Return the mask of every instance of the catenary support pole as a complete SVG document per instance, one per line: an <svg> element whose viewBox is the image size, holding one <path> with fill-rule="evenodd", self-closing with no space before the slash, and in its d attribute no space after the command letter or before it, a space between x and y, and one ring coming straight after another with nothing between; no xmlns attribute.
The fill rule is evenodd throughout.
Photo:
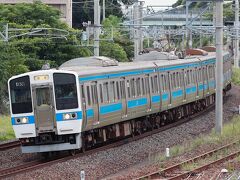
<svg viewBox="0 0 240 180"><path fill-rule="evenodd" d="M239 68L239 0L235 0L235 30L236 34L235 39L234 57L234 66L237 68Z"/></svg>
<svg viewBox="0 0 240 180"><path fill-rule="evenodd" d="M141 1L140 0L139 11L139 23L140 27L139 28L139 51L143 51L143 31L142 27L143 21L143 3L145 2Z"/></svg>
<svg viewBox="0 0 240 180"><path fill-rule="evenodd" d="M216 29L216 38L215 42L216 46L216 75L215 73L216 79L216 107L215 105L216 121L215 128L217 133L221 134L222 133L222 129L223 109L223 91L222 93L223 87L223 1L221 0L216 0L216 25L215 23Z"/></svg>
<svg viewBox="0 0 240 180"><path fill-rule="evenodd" d="M94 0L94 56L99 56L99 42L100 26L100 11L99 0Z"/></svg>
<svg viewBox="0 0 240 180"><path fill-rule="evenodd" d="M138 2L136 2L133 7L133 11L134 27L134 35L133 33L134 39L134 59L136 59L138 55L139 51L139 9Z"/></svg>
<svg viewBox="0 0 240 180"><path fill-rule="evenodd" d="M103 22L105 19L105 13L106 9L105 4L105 0L103 0L103 15L102 13L103 17Z"/></svg>

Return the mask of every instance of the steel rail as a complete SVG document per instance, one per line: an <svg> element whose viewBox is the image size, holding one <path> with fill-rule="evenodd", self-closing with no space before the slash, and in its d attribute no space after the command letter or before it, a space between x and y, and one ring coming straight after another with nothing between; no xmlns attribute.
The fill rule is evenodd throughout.
<svg viewBox="0 0 240 180"><path fill-rule="evenodd" d="M18 141L7 142L9 143L0 144L0 151L3 151L17 147L19 147L21 144L21 142L17 140Z"/></svg>
<svg viewBox="0 0 240 180"><path fill-rule="evenodd" d="M180 173L182 165L195 162L204 158L208 156L210 156L214 154L215 153L233 146L239 143L240 143L240 140L236 140L238 141L233 142L210 151L200 155L193 158L191 158L182 162L171 166L161 170L156 171L146 175L136 178L137 179L143 179L147 178L149 179L153 179L164 176L168 176L166 175L167 173L170 175L171 172L176 170L180 169L179 173ZM174 179L181 178L200 170L213 164L211 163L208 164L201 167L199 167L191 171L186 172L182 172L182 174L179 174L173 177L170 176L165 178L170 179ZM219 160L215 161L218 162Z"/></svg>

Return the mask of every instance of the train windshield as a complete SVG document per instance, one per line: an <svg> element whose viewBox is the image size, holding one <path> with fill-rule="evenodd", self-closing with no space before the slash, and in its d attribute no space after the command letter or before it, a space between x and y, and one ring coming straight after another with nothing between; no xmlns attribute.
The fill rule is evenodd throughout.
<svg viewBox="0 0 240 180"><path fill-rule="evenodd" d="M61 73L54 73L53 77L54 79L55 94L56 102L56 106L57 110L61 110L78 108L77 92L76 85L76 80L75 76L71 74Z"/></svg>
<svg viewBox="0 0 240 180"><path fill-rule="evenodd" d="M28 113L32 112L32 102L30 86L30 81L29 76L25 76L23 77L17 78L10 81L10 93L11 99L12 113L15 114L24 113Z"/></svg>

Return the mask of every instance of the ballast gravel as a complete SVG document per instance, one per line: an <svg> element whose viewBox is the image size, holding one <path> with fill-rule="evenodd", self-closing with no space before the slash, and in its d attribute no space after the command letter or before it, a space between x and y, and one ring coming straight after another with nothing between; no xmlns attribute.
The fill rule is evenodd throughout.
<svg viewBox="0 0 240 180"><path fill-rule="evenodd" d="M162 132L150 136L131 143L125 144L116 148L109 149L105 151L101 151L94 154L76 158L65 162L56 164L51 166L17 175L8 179L76 179L80 180L80 173L83 169L87 180L92 179L114 179L118 177L117 175L122 176L127 173L129 168L135 168L151 161L152 155L160 152L164 152L166 148L183 142L201 134L208 132L214 127L215 118L215 114L214 110L208 113L207 113L200 117L196 118L189 122ZM22 159L22 162L38 156L34 154L26 155L21 155L19 147L11 150L0 152L0 168L17 165ZM227 97L224 106L224 122L228 121L237 112L234 112L240 101L240 87L235 86L227 93Z"/></svg>

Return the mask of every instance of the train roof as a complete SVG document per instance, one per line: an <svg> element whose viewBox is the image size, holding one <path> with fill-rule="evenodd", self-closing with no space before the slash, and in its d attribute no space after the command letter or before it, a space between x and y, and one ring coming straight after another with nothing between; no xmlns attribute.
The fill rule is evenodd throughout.
<svg viewBox="0 0 240 180"><path fill-rule="evenodd" d="M165 60L150 60L144 61L124 62L119 62L118 65L112 66L100 66L92 64L90 65L86 65L79 63L79 65L76 64L76 60L77 61L85 60L83 61L86 62L94 58L99 58L97 57L89 57L81 58L73 60L66 62L67 66L60 66L60 70L74 71L75 72L80 76L82 76L92 74L98 74L108 72L112 72L125 71L139 69L148 69L152 68L169 66L174 65L183 64L202 61L210 59L215 58L215 52L209 52L207 56L201 56L199 55L186 57L185 59ZM69 64L72 64L67 62L69 62L75 62L71 65ZM226 52L223 54L225 55L228 53Z"/></svg>

